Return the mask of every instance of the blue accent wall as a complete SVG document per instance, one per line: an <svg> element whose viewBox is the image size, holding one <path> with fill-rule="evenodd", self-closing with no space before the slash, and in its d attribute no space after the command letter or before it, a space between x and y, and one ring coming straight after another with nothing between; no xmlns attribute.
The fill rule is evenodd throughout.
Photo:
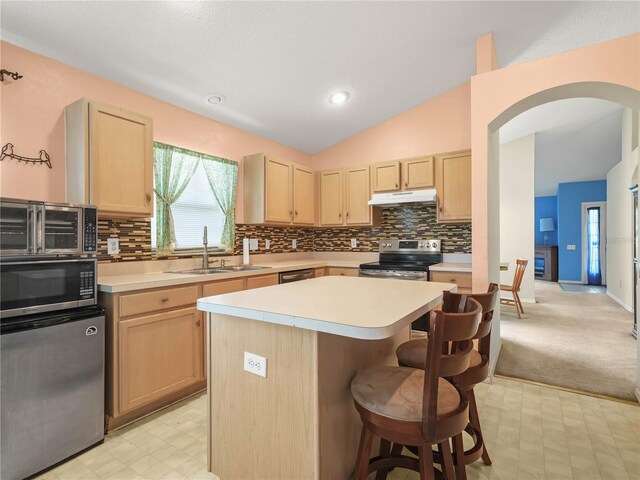
<svg viewBox="0 0 640 480"><path fill-rule="evenodd" d="M559 280L582 281L582 202L593 202L606 201L606 180L585 182L559 183L558 188L557 202L558 222L557 227L559 251ZM567 245L576 245L576 250L567 250Z"/></svg>
<svg viewBox="0 0 640 480"><path fill-rule="evenodd" d="M543 196L539 197L535 197L535 222L534 226L535 238L535 245L544 245L544 233L540 231L540 219L545 218L551 218L553 219L556 230L548 233L548 245L558 245L558 239L557 232L558 226L557 211L558 207L557 200L557 196Z"/></svg>

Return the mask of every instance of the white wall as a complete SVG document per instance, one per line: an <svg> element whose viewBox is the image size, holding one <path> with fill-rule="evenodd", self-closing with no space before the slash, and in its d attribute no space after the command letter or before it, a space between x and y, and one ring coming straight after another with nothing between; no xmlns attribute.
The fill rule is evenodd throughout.
<svg viewBox="0 0 640 480"><path fill-rule="evenodd" d="M622 136L622 160L607 173L607 255L606 259L607 281L607 293L630 312L633 307L633 220L632 195L629 189L634 183L633 175L638 163L638 148L632 149L632 110L627 108L623 111Z"/></svg>
<svg viewBox="0 0 640 480"><path fill-rule="evenodd" d="M501 283L512 284L517 258L529 260L522 283L520 296L523 301L535 302L534 271L534 245L535 241L534 218L535 138L535 133L510 142L500 145L500 164L499 168L500 190L500 261L510 263L508 271L501 272Z"/></svg>

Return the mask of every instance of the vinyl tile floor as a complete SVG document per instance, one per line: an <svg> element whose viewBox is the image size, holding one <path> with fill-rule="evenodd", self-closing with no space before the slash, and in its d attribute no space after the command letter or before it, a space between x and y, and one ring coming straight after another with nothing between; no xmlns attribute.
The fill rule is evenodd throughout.
<svg viewBox="0 0 640 480"><path fill-rule="evenodd" d="M467 467L467 477L471 480L495 480L532 479L536 480L591 479L615 480L640 479L640 406L583 395L496 376L492 384L484 383L476 387L476 395L486 444L493 461L492 467L477 462ZM38 480L79 480L100 479L121 480L144 479L189 479L218 480L217 476L206 471L206 395L200 394L109 434L103 444L71 460L40 476ZM388 480L412 480L420 478L416 472L396 469L388 475Z"/></svg>

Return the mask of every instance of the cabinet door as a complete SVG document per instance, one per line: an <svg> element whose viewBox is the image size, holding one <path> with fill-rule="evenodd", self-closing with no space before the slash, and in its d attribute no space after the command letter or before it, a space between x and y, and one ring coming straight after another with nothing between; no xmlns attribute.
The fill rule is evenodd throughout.
<svg viewBox="0 0 640 480"><path fill-rule="evenodd" d="M389 162L384 162L375 164L371 166L372 190L374 192L394 191L400 189L400 161L391 161Z"/></svg>
<svg viewBox="0 0 640 480"><path fill-rule="evenodd" d="M347 225L367 224L371 224L371 208L368 204L370 197L370 178L369 167L356 168L346 169L345 173L346 177L345 181L346 221Z"/></svg>
<svg viewBox="0 0 640 480"><path fill-rule="evenodd" d="M265 221L279 223L291 223L293 218L292 203L292 166L290 163L278 160L272 157L266 157L265 164Z"/></svg>
<svg viewBox="0 0 640 480"><path fill-rule="evenodd" d="M152 122L150 118L114 107L92 102L89 106L90 160L90 202L98 207L100 214L109 213L152 217L153 213L152 193L153 189L153 149Z"/></svg>
<svg viewBox="0 0 640 480"><path fill-rule="evenodd" d="M320 225L344 225L343 214L343 173L342 168L320 172Z"/></svg>
<svg viewBox="0 0 640 480"><path fill-rule="evenodd" d="M247 277L246 282L246 290L258 288L275 285L279 283L279 274L267 274L269 275L255 276L251 277Z"/></svg>
<svg viewBox="0 0 640 480"><path fill-rule="evenodd" d="M120 321L119 326L120 409L121 413L140 407L169 394L176 392L203 379L202 364L202 320L200 312L195 308L188 308Z"/></svg>
<svg viewBox="0 0 640 480"><path fill-rule="evenodd" d="M402 175L403 189L416 189L433 187L435 185L434 164L434 156L428 156L426 157L420 157L404 160L402 162Z"/></svg>
<svg viewBox="0 0 640 480"><path fill-rule="evenodd" d="M298 224L304 224L313 225L315 220L314 201L314 175L312 170L298 165L293 165L293 195L294 217L293 223Z"/></svg>
<svg viewBox="0 0 640 480"><path fill-rule="evenodd" d="M440 156L437 160L437 187L438 209L438 221L442 223L450 223L471 222L471 155L469 151L459 153Z"/></svg>

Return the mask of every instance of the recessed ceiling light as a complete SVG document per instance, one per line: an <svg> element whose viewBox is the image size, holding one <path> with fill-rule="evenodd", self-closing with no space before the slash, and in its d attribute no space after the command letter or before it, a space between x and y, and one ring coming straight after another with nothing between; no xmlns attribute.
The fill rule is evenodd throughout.
<svg viewBox="0 0 640 480"><path fill-rule="evenodd" d="M341 104L346 102L349 98L349 93L345 91L341 91L343 92L337 92L331 95L329 99L330 103L335 104Z"/></svg>
<svg viewBox="0 0 640 480"><path fill-rule="evenodd" d="M213 105L222 103L224 100L224 96L220 94L214 93L205 96L205 101L210 104L214 104Z"/></svg>

